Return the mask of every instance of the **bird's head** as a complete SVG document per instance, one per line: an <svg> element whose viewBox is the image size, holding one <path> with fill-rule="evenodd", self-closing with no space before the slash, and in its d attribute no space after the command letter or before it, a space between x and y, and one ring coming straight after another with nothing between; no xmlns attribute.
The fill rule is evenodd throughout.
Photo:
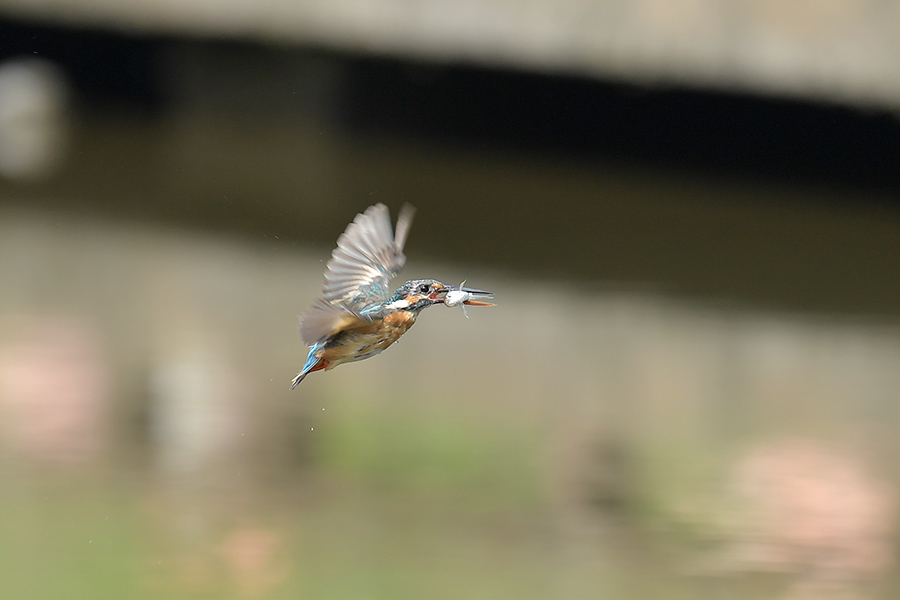
<svg viewBox="0 0 900 600"><path fill-rule="evenodd" d="M436 280L430 279L419 279L408 281L395 291L389 305L399 310L412 310L417 312L422 309L437 303L442 303L450 287Z"/></svg>
<svg viewBox="0 0 900 600"><path fill-rule="evenodd" d="M469 292L473 295L481 295L490 296L490 292L457 286L448 285L433 279L419 279L407 281L404 285L397 289L388 305L399 310L409 310L418 311L431 305L444 303L450 291L462 291ZM489 305L475 300L466 300L463 304L472 305Z"/></svg>

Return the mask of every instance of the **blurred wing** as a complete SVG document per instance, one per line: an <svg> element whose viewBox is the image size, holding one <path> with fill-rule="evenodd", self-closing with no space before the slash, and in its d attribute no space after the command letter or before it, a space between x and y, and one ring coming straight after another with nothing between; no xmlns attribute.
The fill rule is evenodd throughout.
<svg viewBox="0 0 900 600"><path fill-rule="evenodd" d="M311 346L324 340L342 330L364 321L364 319L354 313L331 304L322 299L318 299L301 317L299 331L301 338L306 345Z"/></svg>
<svg viewBox="0 0 900 600"><path fill-rule="evenodd" d="M396 239L392 232L389 209L384 205L379 203L368 208L365 212L358 214L338 239L337 245L327 265L323 297L326 303L344 307L354 314L369 305L386 301L390 296L389 282L404 266L406 258L402 252L415 210L408 204L401 209L397 224Z"/></svg>

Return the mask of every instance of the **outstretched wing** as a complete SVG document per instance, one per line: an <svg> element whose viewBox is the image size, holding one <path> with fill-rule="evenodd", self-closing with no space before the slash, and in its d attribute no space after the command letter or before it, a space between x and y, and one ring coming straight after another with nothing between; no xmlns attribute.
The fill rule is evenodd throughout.
<svg viewBox="0 0 900 600"><path fill-rule="evenodd" d="M324 339L362 319L358 314L368 306L385 302L390 296L389 281L403 268L406 258L402 251L415 211L411 205L404 205L398 218L396 236L392 232L389 209L384 205L379 203L358 214L338 239L337 245L326 267L323 296L301 317L300 334L305 344L311 345Z"/></svg>
<svg viewBox="0 0 900 600"><path fill-rule="evenodd" d="M389 282L404 266L406 258L402 250L413 218L414 210L409 204L401 209L397 224L396 239L392 231L389 210L385 205L379 203L358 214L339 238L326 268L323 298L327 303L345 307L356 313L369 305L386 301L390 296Z"/></svg>

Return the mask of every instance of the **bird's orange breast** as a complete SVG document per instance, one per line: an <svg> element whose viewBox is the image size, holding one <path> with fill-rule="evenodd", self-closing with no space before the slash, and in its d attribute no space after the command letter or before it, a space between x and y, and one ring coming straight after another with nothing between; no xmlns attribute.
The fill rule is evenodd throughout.
<svg viewBox="0 0 900 600"><path fill-rule="evenodd" d="M329 370L343 363L365 359L381 352L399 339L415 323L415 314L407 311L399 311L386 316L383 320L361 323L338 333L325 347L318 356L329 363L325 369Z"/></svg>
<svg viewBox="0 0 900 600"><path fill-rule="evenodd" d="M383 319L383 323L389 328L399 331L398 337L407 331L412 326L415 321L415 313L407 311L398 311L398 312L390 314Z"/></svg>

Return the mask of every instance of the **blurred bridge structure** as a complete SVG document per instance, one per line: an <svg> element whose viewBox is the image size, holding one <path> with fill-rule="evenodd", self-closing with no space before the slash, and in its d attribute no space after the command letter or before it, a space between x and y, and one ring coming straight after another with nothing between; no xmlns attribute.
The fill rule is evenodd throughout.
<svg viewBox="0 0 900 600"><path fill-rule="evenodd" d="M382 54L416 60L455 62L592 77L615 78L638 83L670 83L894 108L900 98L900 4L878 0L676 0L459 0L452 2L425 0L279 0L212 2L201 0L174 2L96 0L0 0L0 13L10 17L78 27L105 27L155 35L188 34L317 46L344 51Z"/></svg>

